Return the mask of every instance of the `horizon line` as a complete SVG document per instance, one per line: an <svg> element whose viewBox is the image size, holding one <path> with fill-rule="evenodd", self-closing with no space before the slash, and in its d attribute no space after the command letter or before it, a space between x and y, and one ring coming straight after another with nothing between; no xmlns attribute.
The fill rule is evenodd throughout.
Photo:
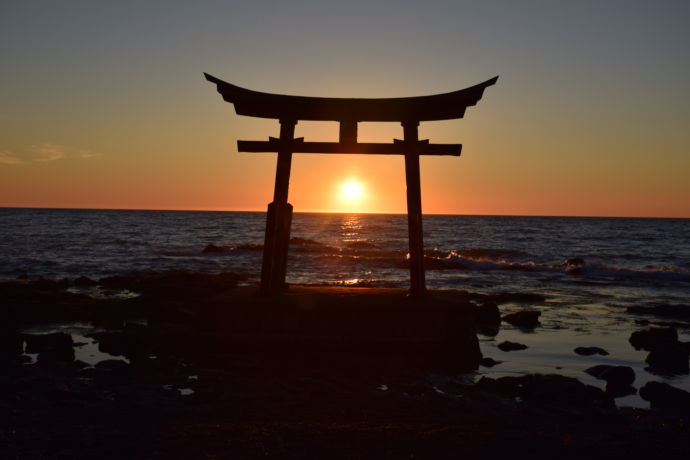
<svg viewBox="0 0 690 460"><path fill-rule="evenodd" d="M672 216L616 216L594 215L569 215L547 214L512 214L488 213L484 214L464 213L423 213L423 215L436 216L471 216L494 217L545 217L562 218L566 217L573 218L642 219L690 219L690 216L686 217ZM48 207L26 206L0 206L0 209L24 209L47 210L66 210L119 211L160 211L183 212L225 212L266 213L266 210L241 210L219 209L185 209L169 208L165 209L155 208L106 208L84 207ZM384 215L407 215L407 212L369 211L336 211L314 210L304 210L302 211L294 211L294 213L313 214L361 214Z"/></svg>

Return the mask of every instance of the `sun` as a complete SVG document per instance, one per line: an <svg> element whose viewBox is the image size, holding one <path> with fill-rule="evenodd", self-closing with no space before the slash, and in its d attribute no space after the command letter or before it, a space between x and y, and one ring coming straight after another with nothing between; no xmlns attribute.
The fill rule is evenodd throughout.
<svg viewBox="0 0 690 460"><path fill-rule="evenodd" d="M364 186L361 182L354 178L350 178L343 182L340 186L340 196L341 200L347 203L352 204L356 204L360 202L364 198L365 194L365 190Z"/></svg>

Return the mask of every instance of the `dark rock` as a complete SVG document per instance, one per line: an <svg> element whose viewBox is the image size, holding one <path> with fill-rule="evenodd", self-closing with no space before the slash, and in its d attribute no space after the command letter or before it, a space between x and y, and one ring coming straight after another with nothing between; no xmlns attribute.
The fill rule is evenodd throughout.
<svg viewBox="0 0 690 460"><path fill-rule="evenodd" d="M39 353L38 361L43 363L47 362L62 361L70 362L74 360L73 341L71 335L64 333L54 333L50 334L24 334L23 337L27 344L26 349L26 353Z"/></svg>
<svg viewBox="0 0 690 460"><path fill-rule="evenodd" d="M28 274L26 273L22 273L15 278L18 280L27 280L28 278Z"/></svg>
<svg viewBox="0 0 690 460"><path fill-rule="evenodd" d="M52 291L57 290L62 290L68 288L70 284L69 280L65 279L59 280L55 280L44 278L40 278L29 282L29 286L35 289L40 290Z"/></svg>
<svg viewBox="0 0 690 460"><path fill-rule="evenodd" d="M532 329L540 325L539 321L539 317L542 312L531 310L525 310L521 311L504 315L502 319L507 322L516 326L524 328Z"/></svg>
<svg viewBox="0 0 690 460"><path fill-rule="evenodd" d="M567 259L560 264L568 274L581 274L584 266L586 262L581 258L578 257L574 258Z"/></svg>
<svg viewBox="0 0 690 460"><path fill-rule="evenodd" d="M497 347L501 350L505 352L517 350L521 350L529 348L526 345L514 342L506 341L505 341L498 344Z"/></svg>
<svg viewBox="0 0 690 460"><path fill-rule="evenodd" d="M672 386L665 383L650 381L640 389L640 395L643 399L650 401L652 409L668 409L690 411L690 393L684 390Z"/></svg>
<svg viewBox="0 0 690 460"><path fill-rule="evenodd" d="M77 277L74 281L74 285L77 286L82 286L87 287L94 286L98 285L98 282L92 279L85 276Z"/></svg>
<svg viewBox="0 0 690 460"><path fill-rule="evenodd" d="M498 379L483 377L474 387L480 390L498 393L512 398L518 397L527 402L543 404L577 410L594 409L612 411L615 407L612 398L599 389L585 384L574 378L557 375L528 375L517 377L502 377Z"/></svg>
<svg viewBox="0 0 690 460"><path fill-rule="evenodd" d="M23 339L27 342L26 351L28 353L39 353L48 348L67 347L71 348L73 345L73 341L71 335L59 332L58 333L42 334L24 334Z"/></svg>
<svg viewBox="0 0 690 460"><path fill-rule="evenodd" d="M151 344L151 337L144 328L135 328L128 324L122 332L104 332L91 334L90 337L94 338L98 343L99 350L106 353L116 356L125 356L129 359L134 359L142 357L150 352Z"/></svg>
<svg viewBox="0 0 690 460"><path fill-rule="evenodd" d="M630 344L637 349L643 349L650 351L654 348L662 344L669 342L678 342L678 335L676 329L671 327L651 327L649 328L633 332L629 339Z"/></svg>
<svg viewBox="0 0 690 460"><path fill-rule="evenodd" d="M501 320L500 311L496 303L490 301L486 301L481 304L473 309L474 318L476 323L481 324L498 324Z"/></svg>
<svg viewBox="0 0 690 460"><path fill-rule="evenodd" d="M650 366L647 370L653 373L659 373L686 374L690 372L690 368L689 364L690 358L690 343L666 341L655 345L651 352L647 356L646 361Z"/></svg>
<svg viewBox="0 0 690 460"><path fill-rule="evenodd" d="M23 348L23 339L21 335L17 333L13 333L0 333L0 355L21 355Z"/></svg>
<svg viewBox="0 0 690 460"><path fill-rule="evenodd" d="M99 285L109 289L133 289L137 284L137 279L133 276L121 276L117 275L99 279L98 283Z"/></svg>
<svg viewBox="0 0 690 460"><path fill-rule="evenodd" d="M97 363L94 367L99 370L107 371L112 372L119 372L128 369L129 367L128 363L122 360L108 359L109 360L104 360Z"/></svg>
<svg viewBox="0 0 690 460"><path fill-rule="evenodd" d="M602 348L598 347L578 347L574 349L574 353L585 356L590 356L596 354L602 355L605 356L609 354L607 351Z"/></svg>
<svg viewBox="0 0 690 460"><path fill-rule="evenodd" d="M212 244L208 244L202 251L202 253L221 253L226 252L226 248L219 246L217 246Z"/></svg>
<svg viewBox="0 0 690 460"><path fill-rule="evenodd" d="M635 372L631 367L625 366L598 365L586 369L585 372L599 379L606 381L606 392L616 397L637 392L631 385L635 379Z"/></svg>
<svg viewBox="0 0 690 460"><path fill-rule="evenodd" d="M489 357L485 357L480 361L480 365L484 367L492 367L496 365L501 363L503 361L497 361L492 358Z"/></svg>
<svg viewBox="0 0 690 460"><path fill-rule="evenodd" d="M584 259L583 259L579 257L574 257L576 258L571 258L564 260L561 264L561 266L566 266L564 267L573 266L583 266L585 263Z"/></svg>

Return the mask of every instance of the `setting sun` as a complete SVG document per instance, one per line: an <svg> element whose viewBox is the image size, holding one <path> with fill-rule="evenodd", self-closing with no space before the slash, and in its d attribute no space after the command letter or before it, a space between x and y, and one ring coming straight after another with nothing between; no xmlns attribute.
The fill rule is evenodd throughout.
<svg viewBox="0 0 690 460"><path fill-rule="evenodd" d="M340 187L340 195L342 200L350 204L355 204L359 202L363 199L365 192L364 187L362 183L355 179L349 179L342 183Z"/></svg>

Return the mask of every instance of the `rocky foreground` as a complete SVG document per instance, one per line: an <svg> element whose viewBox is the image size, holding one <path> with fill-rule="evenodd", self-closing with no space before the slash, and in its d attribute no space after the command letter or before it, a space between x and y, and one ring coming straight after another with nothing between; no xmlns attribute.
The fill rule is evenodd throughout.
<svg viewBox="0 0 690 460"><path fill-rule="evenodd" d="M291 288L285 296L260 297L251 289L235 287L244 277L232 274L206 275L180 272L89 280L39 280L0 284L2 324L0 331L0 458L455 458L469 454L476 458L580 458L587 456L614 458L686 458L690 449L690 393L649 383L641 395L652 401L653 411L615 408L613 393L629 385L626 369L591 369L611 384L606 392L559 375L534 375L470 381L461 372L492 363L480 355L474 327L492 328L502 321L497 303L531 300L515 293L489 296L464 292L438 292L423 300L410 299L397 290ZM90 335L101 351L117 357L91 366L74 358L81 344L65 333L29 334L22 332L45 322L89 321L94 327ZM670 331L654 328L630 341L655 353L683 355L664 365L681 367L685 347ZM529 313L502 319L532 328L539 317ZM602 353L601 349L581 349L581 353ZM139 297L117 295L123 292L137 292Z"/></svg>

